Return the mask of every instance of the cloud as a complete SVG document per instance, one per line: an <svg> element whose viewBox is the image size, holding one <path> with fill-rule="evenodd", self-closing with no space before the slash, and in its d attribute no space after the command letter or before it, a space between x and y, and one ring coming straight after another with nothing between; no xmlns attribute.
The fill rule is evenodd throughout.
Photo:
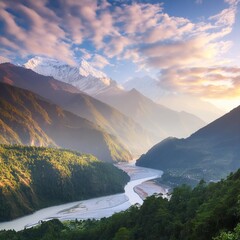
<svg viewBox="0 0 240 240"><path fill-rule="evenodd" d="M82 55L82 59L83 57L86 61L87 60L92 58L92 54L89 53L86 49L82 48L76 48L75 51L80 51Z"/></svg>
<svg viewBox="0 0 240 240"><path fill-rule="evenodd" d="M115 58L120 61L125 60L132 61L141 69L157 69L161 72L165 86L174 88L174 83L180 90L179 86L183 86L183 92L188 87L184 84L187 79L195 79L195 83L201 85L202 79L195 75L191 71L186 73L185 80L178 84L178 77L182 77L183 69L200 69L208 67L208 69L228 63L228 58L223 60L222 56L229 51L232 45L231 41L225 39L232 31L236 16L239 0L223 0L229 5L217 14L204 20L193 21L183 17L172 16L166 12L162 3L153 4L149 3L140 3L136 1L124 1L118 4L105 0L83 0L79 1L71 0L55 0L53 5L50 0L36 1L25 0L18 2L10 1L0 2L0 21L3 26L3 33L0 37L1 52L7 50L25 57L32 55L43 55L73 64L78 61L76 57L80 52L84 58L90 60L95 67L102 68L111 63L111 58ZM215 82L212 75L208 74L204 77L209 77L209 83L204 86L210 88L210 82ZM198 5L203 1L197 0ZM85 46L90 47L87 51ZM236 86L235 80L231 78Z"/></svg>
<svg viewBox="0 0 240 240"><path fill-rule="evenodd" d="M106 58L98 54L95 54L92 59L90 63L91 63L91 65L97 68L101 69L108 65L112 65Z"/></svg>
<svg viewBox="0 0 240 240"><path fill-rule="evenodd" d="M138 63L143 62L143 60L140 56L138 50L139 49L127 49L124 53L123 58L129 60L131 60L135 63L140 64Z"/></svg>
<svg viewBox="0 0 240 240"><path fill-rule="evenodd" d="M91 40L97 49L104 47L104 38L108 36L112 36L119 35L117 31L112 24L114 24L113 20L112 15L108 9L111 5L106 1L100 1L95 0L91 1L85 0L77 1L70 0L66 1L59 1L60 9L60 14L64 20L62 23L63 27L68 34L71 40L76 44L80 44L86 39Z"/></svg>
<svg viewBox="0 0 240 240"><path fill-rule="evenodd" d="M111 39L107 45L105 46L104 51L105 55L109 57L110 58L120 55L124 50L127 46L131 45L131 40L128 38L124 36L119 36Z"/></svg>
<svg viewBox="0 0 240 240"><path fill-rule="evenodd" d="M65 61L71 64L74 64L74 54L72 48L73 44L80 44L87 38L91 39L95 46L99 48L103 45L103 38L109 34L110 36L115 30L112 29L111 14L105 10L109 5L106 1L102 1L99 7L96 1L71 1L54 1L60 5L60 9L52 9L46 6L50 1L33 1L28 0L15 4L10 1L5 3L1 3L0 8L0 20L4 25L4 36L0 36L0 44L15 51L17 50L19 54L23 56L30 55L45 55ZM97 14L98 9L102 10L101 14ZM10 12L7 10L9 9L13 10Z"/></svg>
<svg viewBox="0 0 240 240"><path fill-rule="evenodd" d="M224 0L225 2L231 5L232 5L236 6L240 1L238 0Z"/></svg>
<svg viewBox="0 0 240 240"><path fill-rule="evenodd" d="M146 31L145 36L135 36L134 40L138 47L133 50L127 50L123 57L127 59L131 58L134 62L138 63L141 67L159 69L160 75L159 79L161 88L171 91L175 91L202 97L213 99L229 97L238 97L240 90L240 77L239 68L226 68L222 66L230 63L230 59L223 58L224 54L228 52L232 46L233 42L223 39L231 33L235 21L236 11L236 1L229 1L230 6L217 14L204 21L194 23L187 19L172 17L167 14L162 12L158 12L156 18L158 18L156 27L149 27ZM141 40L145 44L140 44Z"/></svg>
<svg viewBox="0 0 240 240"><path fill-rule="evenodd" d="M188 19L181 17L177 17L171 16L164 12L162 4L143 4L135 3L127 5L127 4L120 6L114 13L113 19L115 20L115 25L118 26L118 32L121 36L113 36L103 48L105 55L110 58L116 56L120 59L130 60L137 64L140 70L144 68L147 70L152 68L160 70L174 68L191 68L199 66L213 66L228 63L230 60L226 58L223 61L222 56L229 51L232 46L232 42L222 39L231 33L235 21L236 11L236 1L228 1L229 7L223 10L217 14L203 21L196 22L192 22Z"/></svg>
<svg viewBox="0 0 240 240"><path fill-rule="evenodd" d="M209 19L212 20L216 20L215 25L218 26L232 26L235 22L236 12L237 10L235 6L228 7L230 8L225 9L218 14L210 17Z"/></svg>
<svg viewBox="0 0 240 240"><path fill-rule="evenodd" d="M60 59L72 64L73 62L73 56L68 44L65 40L65 33L60 27L57 23L59 20L49 9L41 5L41 14L45 13L46 18L45 18L37 12L39 11L22 4L15 4L9 0L8 5L0 5L0 20L4 23L5 36L0 36L0 43L4 46L8 47L15 51L18 51L19 54L23 56L30 55L44 55L49 56ZM14 13L8 11L9 6ZM49 21L49 19L53 19L54 15L54 22ZM16 11L19 15L15 15Z"/></svg>
<svg viewBox="0 0 240 240"><path fill-rule="evenodd" d="M154 43L160 41L164 41L170 39L174 40L177 39L181 39L186 32L190 32L193 28L194 26L189 20L182 18L175 17L171 17L167 14L161 14L161 22L160 22L155 26L151 28L144 34L144 38L143 39L145 43Z"/></svg>
<svg viewBox="0 0 240 240"><path fill-rule="evenodd" d="M195 59L200 58L201 60L204 54L201 51L201 46L205 44L203 43L197 39L193 39L195 40L191 40L184 42L176 42L163 44L163 43L152 45L142 49L143 53L148 57L148 61L149 65L152 65L161 69L162 68L167 68L172 67L176 65L185 65L190 63ZM185 50L183 52L183 49L187 49ZM199 49L199 51L196 50Z"/></svg>
<svg viewBox="0 0 240 240"><path fill-rule="evenodd" d="M149 44L142 46L139 50L146 59L147 64L154 67L165 68L180 67L184 65L187 67L191 67L197 65L216 63L220 56L228 51L232 44L230 41L218 40L231 33L233 24L235 23L236 7L230 6L229 8L225 9L218 14L209 18L208 22L203 22L193 23L186 19L171 17L167 15L162 16L161 21L150 33L147 38ZM150 34L155 32L155 34Z"/></svg>
<svg viewBox="0 0 240 240"><path fill-rule="evenodd" d="M240 89L240 67L201 67L203 68L175 69L167 69L162 71L161 82L161 86L169 90L180 91L186 94L191 94L195 96L204 97L209 99L230 98L234 98L239 97Z"/></svg>
<svg viewBox="0 0 240 240"><path fill-rule="evenodd" d="M135 35L141 33L143 33L148 29L157 25L160 15L159 13L161 13L163 9L161 4L136 3L131 3L133 4L126 5L126 4L119 7L114 14L114 15L118 22L120 22L123 26L123 31L127 34L131 34Z"/></svg>

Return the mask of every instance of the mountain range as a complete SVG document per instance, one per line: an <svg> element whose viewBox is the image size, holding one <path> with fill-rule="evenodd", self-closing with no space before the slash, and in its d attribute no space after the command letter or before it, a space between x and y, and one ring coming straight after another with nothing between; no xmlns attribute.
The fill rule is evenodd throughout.
<svg viewBox="0 0 240 240"><path fill-rule="evenodd" d="M163 139L170 136L181 137L186 137L198 129L206 125L204 121L197 117L193 115L186 112L178 112L170 109L162 105L156 103L143 95L138 91L134 88L129 91L124 91L114 94L109 95L103 94L98 95L97 98L106 103L118 109L123 113L138 123L145 129L149 131L156 136L156 141Z"/></svg>
<svg viewBox="0 0 240 240"><path fill-rule="evenodd" d="M73 86L69 84L56 80L52 77L48 77L38 74L31 70L8 63L0 64L0 82L6 83L29 90L41 96L67 110L74 114L87 119L102 128L107 132L119 138L123 145L134 154L138 155L153 145L153 137L138 124L131 119L114 108L82 92ZM142 138L142 142L138 140Z"/></svg>
<svg viewBox="0 0 240 240"><path fill-rule="evenodd" d="M47 76L51 76L57 80L68 83L76 87L82 91L91 95L98 95L99 93L103 93L117 91L121 91L122 88L115 81L111 79L104 73L92 67L86 60L82 59L79 66L71 66L67 64L54 59L39 57L34 57L27 61L24 65L24 67L32 70L42 75Z"/></svg>
<svg viewBox="0 0 240 240"><path fill-rule="evenodd" d="M41 208L59 203L121 192L129 177L114 166L103 161L113 163L132 160L131 152L135 155L148 149L153 143L166 137L138 159L136 165L146 167L164 170L163 177L154 181L170 184L190 183L199 184L195 189L185 185L174 190L170 199L164 199L159 196L149 197L140 208L136 206L109 219L104 219L99 222L95 220L76 221L61 232L65 237L72 233L68 229L74 229L73 237L82 233L88 239L98 239L101 231L104 239L109 235L109 239L123 239L123 237L144 236L149 237L149 232L145 229L155 229L151 237L155 239L159 234L159 229L163 230L160 235L167 239L172 237L176 238L181 235L184 240L187 234L194 240L199 235L202 240L220 233L220 229L232 229L236 224L238 196L239 171L229 176L225 182L219 180L240 167L239 157L240 153L240 106L204 127L205 123L199 118L184 111L180 112L172 110L157 103L142 94L137 89L124 90L85 62L80 63L80 67L70 69L68 65L59 64L55 70L55 65L47 64L41 59L42 72L46 67L45 74L50 76L44 76L29 69L8 63L0 64L0 170L0 221L15 218ZM52 222L35 229L45 229L52 236L60 237L53 232L54 223L60 226L60 222ZM14 239L15 231L2 231L0 235L4 239ZM28 237L34 235L34 229L28 234L25 229L22 233ZM61 81L53 78L53 72L62 77ZM66 78L75 72L77 77L72 80ZM218 181L207 186L200 178L209 182ZM95 154L102 161L98 161L94 156L78 152ZM105 226L115 226L116 234L112 229ZM210 225L215 226L215 230L211 231ZM138 218L137 225L131 225ZM104 228L111 231L106 234ZM61 147L73 150L58 149ZM200 102L201 106L209 106ZM191 135L194 130L201 128ZM18 145L31 145L31 147ZM195 232L188 231L193 228ZM156 228L156 222L160 223ZM82 92L87 89L88 93Z"/></svg>
<svg viewBox="0 0 240 240"><path fill-rule="evenodd" d="M0 82L0 143L5 144L19 144L37 146L57 146L69 149L76 150L80 152L93 154L103 161L111 162L114 161L127 161L131 159L131 155L121 144L115 137L110 135L98 126L85 119L64 110L58 106L48 102L41 97L27 90L17 88Z"/></svg>
<svg viewBox="0 0 240 240"><path fill-rule="evenodd" d="M170 172L176 176L183 176L189 178L201 180L199 179L203 178L208 181L215 180L219 180L240 167L239 157L240 155L240 128L239 124L240 120L240 106L239 106L215 121L204 127L185 139L169 138L159 143L149 150L147 153L142 155L137 161L137 165L147 167L155 168Z"/></svg>
<svg viewBox="0 0 240 240"><path fill-rule="evenodd" d="M171 109L177 111L181 111L188 112L202 119L207 123L209 123L224 115L225 112L212 104L197 97L191 96L187 94L181 94L183 95L175 94L170 94L166 89L162 88L160 80L154 78L146 75L147 76L133 78L123 83L124 89L129 90L134 88L144 95L146 96L155 102L160 104L166 106Z"/></svg>
<svg viewBox="0 0 240 240"><path fill-rule="evenodd" d="M95 98L117 109L136 122L144 129L145 129L151 133L145 134L150 136L148 141L150 145L169 136L186 137L201 127L205 125L204 121L197 117L184 111L180 112L175 111L161 105L157 104L134 89L130 91L126 91L109 78L102 72L93 68L90 64L83 60L80 62L79 66L75 67L70 66L53 59L38 57L34 57L27 62L24 66L33 70L40 74L47 76L53 76L54 78L64 82L72 84L82 91L86 92ZM87 114L86 116L89 120L93 121ZM86 87L86 83L88 83L88 90ZM101 84L105 84L103 89ZM111 133L116 135L116 131ZM73 103L76 106L75 99ZM104 123L100 123L101 127ZM93 81L89 79L94 79L94 83ZM67 109L71 111L74 109Z"/></svg>
<svg viewBox="0 0 240 240"><path fill-rule="evenodd" d="M122 84L125 90L129 91L130 90L134 88L146 96L154 101L158 99L160 95L161 95L165 94L164 90L160 88L159 83L156 79L147 75L146 75L142 77L137 77L129 79Z"/></svg>

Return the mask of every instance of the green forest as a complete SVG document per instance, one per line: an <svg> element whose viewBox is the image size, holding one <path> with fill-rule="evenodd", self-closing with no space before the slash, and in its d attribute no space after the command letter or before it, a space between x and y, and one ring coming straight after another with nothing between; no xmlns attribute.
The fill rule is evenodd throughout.
<svg viewBox="0 0 240 240"><path fill-rule="evenodd" d="M48 239L55 240L109 240L135 240L175 240L206 240L210 239L215 240L236 240L240 238L240 170L234 174L230 174L226 179L216 183L212 183L206 184L203 180L193 189L187 185L183 185L174 189L170 200L165 199L160 196L152 196L146 199L141 207L137 206L133 206L125 212L118 213L109 218L104 218L100 220L73 221L61 222L57 220L45 222L35 228L27 229L16 233L15 231L4 231L0 232L0 239L23 240L43 240Z"/></svg>
<svg viewBox="0 0 240 240"><path fill-rule="evenodd" d="M124 187L129 180L129 176L121 170L110 164L101 162L92 155L82 154L69 150L39 147L14 146L0 145L0 221L5 221L31 213L38 209L49 206L72 201L85 199L100 196L123 192Z"/></svg>

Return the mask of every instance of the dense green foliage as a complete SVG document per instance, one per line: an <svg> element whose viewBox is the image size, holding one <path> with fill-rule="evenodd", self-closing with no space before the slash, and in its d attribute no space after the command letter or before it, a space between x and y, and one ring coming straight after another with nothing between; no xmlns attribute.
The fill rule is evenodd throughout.
<svg viewBox="0 0 240 240"><path fill-rule="evenodd" d="M104 195L122 192L125 185L129 179L127 174L110 164L101 162L91 155L81 154L73 151L56 149L35 147L13 146L0 145L0 221L5 221L31 212L42 207L49 206L54 204L89 198Z"/></svg>
<svg viewBox="0 0 240 240"><path fill-rule="evenodd" d="M240 238L240 224L238 224L234 230L234 231L221 232L221 234L217 237L213 239L215 240L239 240Z"/></svg>
<svg viewBox="0 0 240 240"><path fill-rule="evenodd" d="M186 174L182 174L182 175L177 172L171 171L173 172L164 172L161 178L156 179L156 183L157 181L159 184L167 186L171 188L172 189L180 185L186 184L192 187L196 186L199 182L199 179L197 178L191 178L187 175Z"/></svg>
<svg viewBox="0 0 240 240"><path fill-rule="evenodd" d="M221 240L239 239L240 205L240 170L234 174L231 174L228 178L217 183L210 183L208 186L203 180L193 189L186 184L174 189L171 199L169 201L158 196L153 196L146 199L141 207L134 206L124 212L118 213L109 218L105 218L99 221L93 220L69 222L61 223L55 219L53 222L44 223L36 228L29 229L16 233L13 231L4 231L0 232L0 239L38 240L42 239L75 240L113 240L121 239L138 240L206 240L210 239Z"/></svg>
<svg viewBox="0 0 240 240"><path fill-rule="evenodd" d="M240 152L240 130L239 126L240 118L240 106L193 134L188 138L184 139L170 138L166 139L153 147L145 154L142 155L137 161L137 165L147 167L159 169L169 173L172 177L180 177L179 184L184 179L200 180L203 179L207 181L215 180L219 180L226 177L229 173L237 170L240 166L239 158Z"/></svg>

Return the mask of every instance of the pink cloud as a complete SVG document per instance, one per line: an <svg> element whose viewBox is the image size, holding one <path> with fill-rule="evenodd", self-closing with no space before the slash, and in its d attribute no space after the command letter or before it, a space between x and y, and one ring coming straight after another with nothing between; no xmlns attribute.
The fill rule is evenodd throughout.
<svg viewBox="0 0 240 240"><path fill-rule="evenodd" d="M26 0L15 4L11 1L5 2L0 2L0 18L4 23L5 35L0 37L0 43L7 48L10 48L24 56L31 55L44 55L74 64L74 50L73 45L76 44L81 48L81 44L86 41L92 43L96 52L92 53L88 52L89 57L95 56L95 60L99 60L100 67L110 62L110 58L116 57L120 60L125 59L131 60L141 67L152 67L160 70L175 67L181 68L184 67L189 68L214 64L225 53L230 49L232 42L221 39L231 33L235 21L237 0L224 0L230 5L226 9L204 21L192 22L188 19L179 17L171 16L165 12L162 4L138 3L127 3L116 6L114 6L106 0L99 1L95 0L83 0L79 1L71 0L66 1L56 0L56 4L60 5L60 9L56 10L47 7L49 0L37 1ZM9 8L19 13L17 17L6 9ZM22 23L28 23L28 27L24 28ZM103 54L102 59L98 58Z"/></svg>
<svg viewBox="0 0 240 240"><path fill-rule="evenodd" d="M71 39L75 44L81 44L84 39L91 40L98 49L102 48L104 45L104 37L108 36L112 36L118 34L116 30L113 26L113 21L112 16L108 10L107 10L110 5L107 1L102 1L100 5L98 5L97 1L89 1L83 0L85 1L69 1L61 2L63 11L62 13L63 17L66 21L64 22L64 26L66 30L69 34Z"/></svg>
<svg viewBox="0 0 240 240"><path fill-rule="evenodd" d="M143 32L147 30L148 28L153 26L157 24L158 16L158 12L161 12L162 10L161 4L144 4L132 3L134 4L124 5L120 6L122 7L117 8L114 14L117 21L123 24L123 31L128 34L134 34Z"/></svg>
<svg viewBox="0 0 240 240"><path fill-rule="evenodd" d="M5 8L1 8L1 17L5 24L6 28L6 35L12 36L8 42L5 38L1 38L0 40L2 44L11 48L18 50L20 54L25 55L31 54L51 56L65 61L69 63L73 64L72 55L68 44L64 42L65 35L64 31L60 28L56 22L51 22L46 18L44 18L40 15L33 9L21 4L10 5L12 8L25 16L24 20L28 22L28 29L23 28L18 25L19 18L16 17L8 12Z"/></svg>
<svg viewBox="0 0 240 240"><path fill-rule="evenodd" d="M237 11L236 7L230 7L228 8L223 10L218 14L209 18L211 20L216 20L215 25L220 26L224 26L224 25L228 26L232 26L235 22L236 11Z"/></svg>
<svg viewBox="0 0 240 240"><path fill-rule="evenodd" d="M108 65L112 65L106 58L98 54L95 54L92 59L90 63L91 63L91 65L97 68L101 69Z"/></svg>
<svg viewBox="0 0 240 240"><path fill-rule="evenodd" d="M119 36L111 39L111 41L107 44L106 45L104 49L104 53L109 57L112 58L112 57L120 55L124 50L127 46L131 45L131 40L128 38L123 36Z"/></svg>
<svg viewBox="0 0 240 240"><path fill-rule="evenodd" d="M214 67L210 68L206 66L205 68L173 69L167 69L162 72L161 81L161 85L167 89L171 90L179 91L179 90L183 93L203 97L210 99L227 98L234 98L239 97L240 87L240 68L234 67Z"/></svg>

